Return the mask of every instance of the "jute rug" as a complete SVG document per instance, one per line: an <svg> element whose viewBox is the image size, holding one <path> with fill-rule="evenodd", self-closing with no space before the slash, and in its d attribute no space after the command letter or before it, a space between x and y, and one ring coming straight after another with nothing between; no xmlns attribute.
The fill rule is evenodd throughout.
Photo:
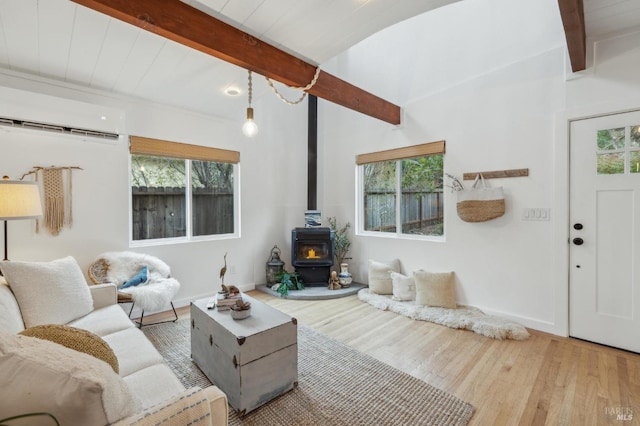
<svg viewBox="0 0 640 426"><path fill-rule="evenodd" d="M466 425L473 414L473 407L464 401L394 368L308 327L298 325L298 358L299 382L298 387L240 418L230 409L229 424L233 426L244 425L274 426L317 425ZM207 387L211 384L190 358L190 325L188 317L176 322L143 327L143 331L159 351L187 389L193 386Z"/></svg>

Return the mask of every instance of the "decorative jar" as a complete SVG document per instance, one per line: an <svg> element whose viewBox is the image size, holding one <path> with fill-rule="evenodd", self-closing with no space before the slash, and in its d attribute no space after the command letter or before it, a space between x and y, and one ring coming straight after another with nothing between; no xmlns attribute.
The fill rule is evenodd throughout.
<svg viewBox="0 0 640 426"><path fill-rule="evenodd" d="M348 264L346 263L340 263L341 271L338 275L339 282L341 286L345 287L349 287L352 281L352 275L348 270Z"/></svg>

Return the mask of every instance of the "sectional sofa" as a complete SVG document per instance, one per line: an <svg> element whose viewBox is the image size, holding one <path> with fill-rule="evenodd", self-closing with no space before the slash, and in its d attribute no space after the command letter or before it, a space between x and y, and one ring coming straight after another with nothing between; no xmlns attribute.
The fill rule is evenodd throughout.
<svg viewBox="0 0 640 426"><path fill-rule="evenodd" d="M72 256L50 262L0 262L4 277L0 277L0 420L37 413L53 416L63 425L101 425L108 424L135 425L158 424L177 424L228 425L228 408L226 395L216 387L186 389L143 333L134 324L116 302L116 286L112 284L88 285L80 268Z"/></svg>

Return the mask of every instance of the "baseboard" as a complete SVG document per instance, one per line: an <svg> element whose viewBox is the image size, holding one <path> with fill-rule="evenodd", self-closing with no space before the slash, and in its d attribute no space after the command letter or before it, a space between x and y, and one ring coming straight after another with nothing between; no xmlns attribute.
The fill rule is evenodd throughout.
<svg viewBox="0 0 640 426"><path fill-rule="evenodd" d="M528 328L552 334L560 336L567 337L564 333L555 323L524 316L516 315L482 307L476 306L477 308L481 309L484 313L511 320L521 324Z"/></svg>

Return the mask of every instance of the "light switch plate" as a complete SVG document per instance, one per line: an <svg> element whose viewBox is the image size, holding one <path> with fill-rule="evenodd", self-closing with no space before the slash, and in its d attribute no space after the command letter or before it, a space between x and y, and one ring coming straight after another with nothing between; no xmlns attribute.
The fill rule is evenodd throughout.
<svg viewBox="0 0 640 426"><path fill-rule="evenodd" d="M522 216L523 220L530 221L550 221L550 208L524 208Z"/></svg>

